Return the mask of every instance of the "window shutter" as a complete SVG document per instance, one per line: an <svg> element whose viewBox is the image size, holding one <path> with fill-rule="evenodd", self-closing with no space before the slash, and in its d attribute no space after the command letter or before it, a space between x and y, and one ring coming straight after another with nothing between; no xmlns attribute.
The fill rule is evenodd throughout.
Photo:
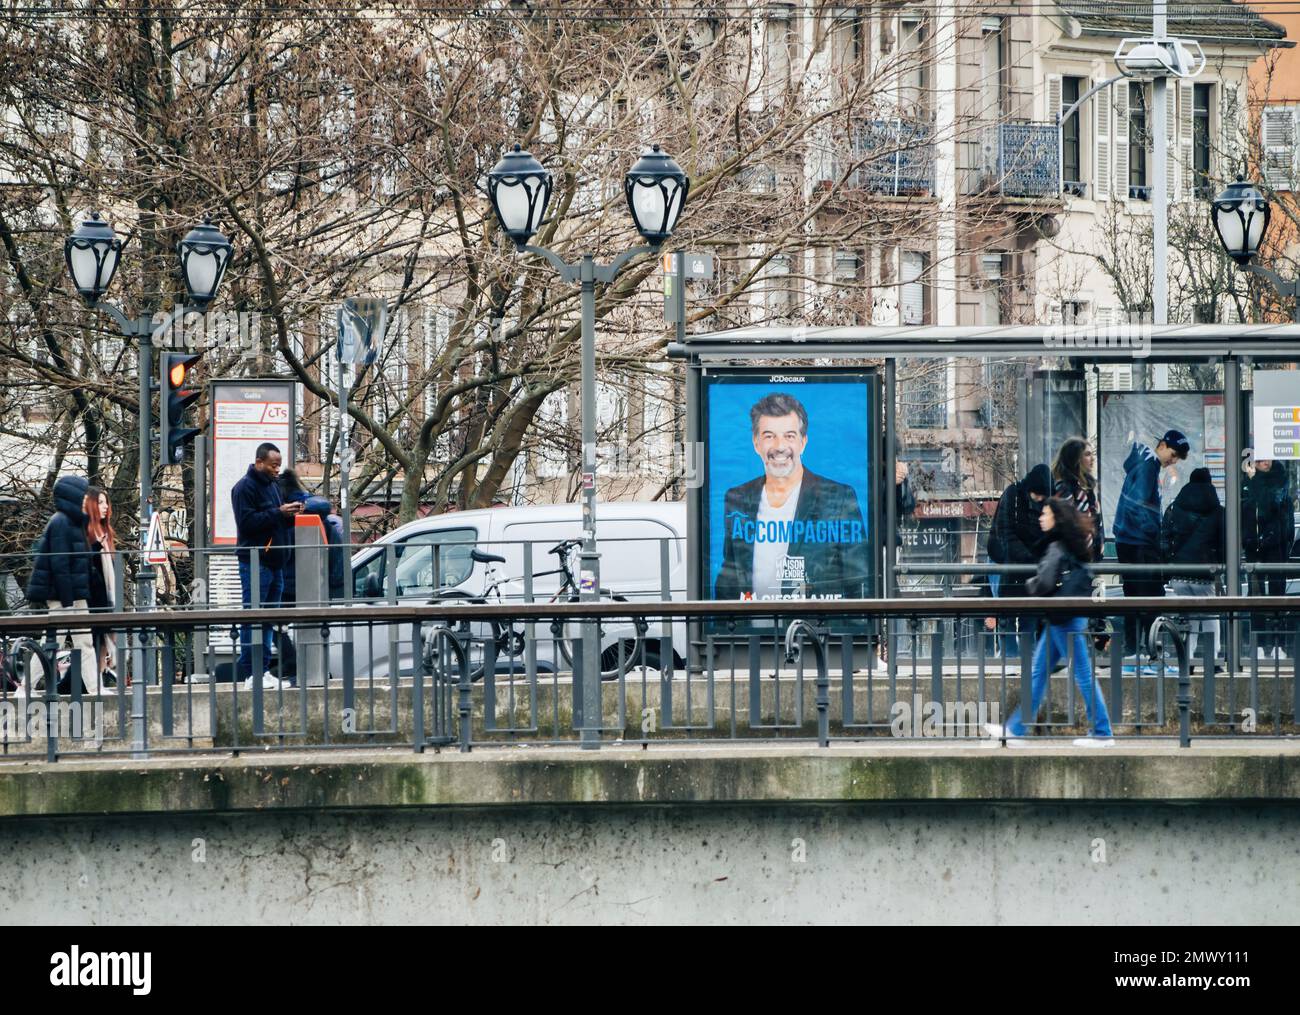
<svg viewBox="0 0 1300 1015"><path fill-rule="evenodd" d="M1264 155L1264 182L1275 191L1288 191L1292 189L1292 174L1295 151L1295 109L1284 106L1273 106L1264 108L1261 120L1262 144Z"/></svg>
<svg viewBox="0 0 1300 1015"><path fill-rule="evenodd" d="M1047 120L1058 126L1057 137L1057 174L1058 192L1063 181L1062 168L1063 153L1062 149L1059 119L1062 109L1062 75L1047 75Z"/></svg>
<svg viewBox="0 0 1300 1015"><path fill-rule="evenodd" d="M902 254L901 277L901 323L905 325L923 324L925 307L924 288L921 278L923 267L923 257L919 252L905 251Z"/></svg>
<svg viewBox="0 0 1300 1015"><path fill-rule="evenodd" d="M1095 136L1094 151L1094 198L1102 200L1109 199L1111 187L1111 94L1112 88L1102 88L1096 95L1095 100L1094 132Z"/></svg>
<svg viewBox="0 0 1300 1015"><path fill-rule="evenodd" d="M1115 195L1121 200L1127 199L1129 192L1129 104L1128 81L1121 81L1114 90L1114 155L1113 168L1114 172L1113 187Z"/></svg>
<svg viewBox="0 0 1300 1015"><path fill-rule="evenodd" d="M1166 114L1165 118L1166 136L1166 193L1169 201L1175 200L1178 192L1179 166L1177 155L1178 149L1176 97L1177 89L1173 81L1167 81L1165 90L1166 98Z"/></svg>
<svg viewBox="0 0 1300 1015"><path fill-rule="evenodd" d="M1193 107L1194 103L1193 84L1181 82L1178 86L1179 118L1179 155L1181 166L1182 194L1186 199L1195 196L1193 141L1194 129Z"/></svg>
<svg viewBox="0 0 1300 1015"><path fill-rule="evenodd" d="M1219 176L1230 179L1237 167L1229 153L1243 149L1238 98L1238 86L1234 83L1223 81L1220 110L1220 127L1216 149L1222 153Z"/></svg>

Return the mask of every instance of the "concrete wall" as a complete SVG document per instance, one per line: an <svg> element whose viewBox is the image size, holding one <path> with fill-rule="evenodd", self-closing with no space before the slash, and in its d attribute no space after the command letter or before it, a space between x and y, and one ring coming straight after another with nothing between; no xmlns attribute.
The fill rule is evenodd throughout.
<svg viewBox="0 0 1300 1015"><path fill-rule="evenodd" d="M1006 750L937 743L928 747L752 745L608 748L597 753L550 749L476 751L467 755L418 755L402 751L265 753L242 757L0 764L0 895L8 923L112 924L139 923L812 923L1289 923L1300 908L1300 753L1291 742L1242 740L1185 750L1138 742L1103 752L1045 746Z"/></svg>
<svg viewBox="0 0 1300 1015"><path fill-rule="evenodd" d="M1300 809L1274 806L947 806L566 808L126 817L8 822L0 826L6 846L0 877L7 923L498 923L888 923L1291 923L1300 904Z"/></svg>

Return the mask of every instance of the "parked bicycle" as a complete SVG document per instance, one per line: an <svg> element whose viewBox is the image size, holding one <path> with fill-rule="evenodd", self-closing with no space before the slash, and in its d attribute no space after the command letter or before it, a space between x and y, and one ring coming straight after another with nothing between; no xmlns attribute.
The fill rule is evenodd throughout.
<svg viewBox="0 0 1300 1015"><path fill-rule="evenodd" d="M422 655L425 673L436 681L459 682L459 674L443 636L456 640L470 663L470 678L478 682L484 674L488 652L481 652L476 656L470 651L474 641L470 617L454 622L441 621L425 630ZM603 646L600 662L601 680L616 680L645 661L648 625L642 617L629 621L597 621L598 644ZM504 557L474 548L470 552L471 560L486 565L483 592L477 597L453 587L439 589L429 603L445 604L450 600L469 605L505 604L504 590L522 593L522 579L504 577L494 566L506 562ZM559 588L546 603L576 603L582 601L571 560L574 551L583 544L581 539L568 539L547 551L558 559L558 568L534 573L533 579L559 575ZM515 670L527 644L525 625L496 619L486 620L491 632L480 640L494 645L496 661L505 660L510 670ZM581 643L581 622L566 623L558 619L551 622L550 632L566 667L572 669L576 645ZM627 598L601 587L597 601L627 603ZM613 640L607 646L607 635Z"/></svg>

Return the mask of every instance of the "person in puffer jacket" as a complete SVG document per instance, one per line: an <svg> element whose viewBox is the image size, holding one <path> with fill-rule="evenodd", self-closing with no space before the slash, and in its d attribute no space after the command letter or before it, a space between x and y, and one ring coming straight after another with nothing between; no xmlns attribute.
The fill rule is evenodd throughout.
<svg viewBox="0 0 1300 1015"><path fill-rule="evenodd" d="M1023 701L1004 726L988 724L985 731L994 738L1014 740L1024 735L1026 718L1034 722L1045 696L1050 673L1059 660L1069 658L1075 683L1084 702L1091 735L1074 741L1076 746L1113 746L1112 731L1102 690L1093 678L1086 617L1052 614L1036 644L1033 657L1031 701L1026 709ZM1032 596L1089 597L1092 586L1092 577L1088 562L1091 558L1092 542L1091 519L1063 498L1051 498L1045 505L1040 517L1040 525L1048 540L1036 574L1028 582L1027 590Z"/></svg>
<svg viewBox="0 0 1300 1015"><path fill-rule="evenodd" d="M1113 529L1117 559L1122 564L1143 565L1142 572L1123 574L1121 580L1125 597L1163 597L1165 580L1158 567L1162 559L1160 548L1161 504L1159 476L1162 469L1188 457L1191 445L1180 431L1168 430L1153 449L1144 444L1133 442L1123 467L1125 476L1115 514ZM1154 617L1154 615L1125 616L1125 654L1137 653Z"/></svg>
<svg viewBox="0 0 1300 1015"><path fill-rule="evenodd" d="M1161 536L1162 553L1166 562L1176 564L1223 564L1225 557L1224 532L1224 511L1212 482L1211 472L1206 468L1197 468L1192 472L1188 482L1179 492L1163 518ZM1175 575L1170 577L1169 587L1175 596L1212 597L1216 592L1215 580L1210 576ZM1212 635L1215 656L1219 649L1219 622L1217 617L1199 615L1191 618L1191 631L1188 645L1189 653L1195 657L1199 632Z"/></svg>
<svg viewBox="0 0 1300 1015"><path fill-rule="evenodd" d="M328 545L328 591L330 600L343 598L345 550L342 544L343 531L341 519L332 512L331 504L327 498L307 493L293 469L287 469L282 471L277 481L283 503L299 502L303 504L301 514L314 514L320 517L324 528ZM286 604L296 603L296 582L295 559L291 549L284 573L284 586L282 601ZM285 538L286 545L292 546L294 541L291 528Z"/></svg>
<svg viewBox="0 0 1300 1015"><path fill-rule="evenodd" d="M55 509L34 549L33 571L28 584L27 599L34 605L46 607L52 615L61 614L89 613L91 556L86 535L87 518L83 507L88 488L87 480L78 476L62 476L54 483L53 494ZM89 694L99 694L99 670L93 638L89 629L68 629L61 623L56 639L61 647L64 635L70 637L79 662L82 681ZM43 680L45 675L38 659L37 666Z"/></svg>

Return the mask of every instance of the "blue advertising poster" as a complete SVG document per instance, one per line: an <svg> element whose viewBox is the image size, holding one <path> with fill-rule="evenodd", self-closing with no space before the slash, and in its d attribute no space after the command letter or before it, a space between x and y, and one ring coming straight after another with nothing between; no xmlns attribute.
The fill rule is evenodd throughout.
<svg viewBox="0 0 1300 1015"><path fill-rule="evenodd" d="M729 601L746 600L777 603L792 600L860 598L874 595L874 517L872 487L876 443L874 374L860 371L796 371L788 373L758 373L753 370L706 374L705 381L704 592L707 598Z"/></svg>

